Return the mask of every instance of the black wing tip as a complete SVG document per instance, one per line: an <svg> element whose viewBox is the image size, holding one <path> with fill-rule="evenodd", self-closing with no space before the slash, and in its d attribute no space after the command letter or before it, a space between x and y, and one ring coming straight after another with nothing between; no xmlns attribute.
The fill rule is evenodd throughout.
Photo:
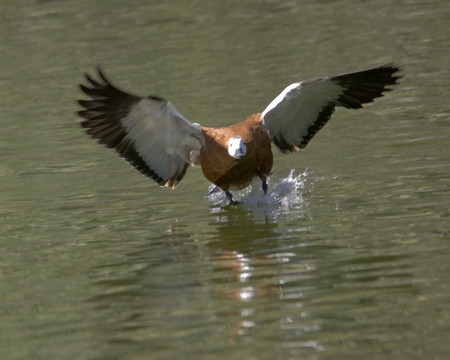
<svg viewBox="0 0 450 360"><path fill-rule="evenodd" d="M88 88L87 86L83 84L79 84L79 86L83 92L89 95L86 91L86 89L100 89L104 88L109 85L111 85L111 83L105 75L100 65L96 65L96 69L98 76L103 83L101 83L88 73L85 73L84 76L88 83L93 88Z"/></svg>
<svg viewBox="0 0 450 360"><path fill-rule="evenodd" d="M90 106L92 102L92 100L81 100L81 99L76 101L79 105L85 109L88 109L92 106ZM82 111L84 111L83 109Z"/></svg>
<svg viewBox="0 0 450 360"><path fill-rule="evenodd" d="M361 76L375 74L378 76L384 75L386 81L392 81L392 84L396 83L398 79L402 78L402 74L397 74L404 70L404 67L391 62L392 63L388 63L378 66L369 68L362 70L352 72L344 73L329 77L323 79L327 79L349 78L349 77L361 75Z"/></svg>
<svg viewBox="0 0 450 360"><path fill-rule="evenodd" d="M404 67L400 65L396 65L395 63L387 63L389 64L382 65L381 64L380 69L386 70L390 75L390 76L397 84L397 80L401 79L404 76L400 73L404 71ZM395 73L395 77L394 75Z"/></svg>
<svg viewBox="0 0 450 360"><path fill-rule="evenodd" d="M102 65L97 64L96 69L97 73L101 79L103 82L104 80L105 85L108 84L112 85L111 84L111 83L107 77L106 76L101 66Z"/></svg>
<svg viewBox="0 0 450 360"><path fill-rule="evenodd" d="M403 76L400 72L404 71L404 67L399 65L397 65L394 63L389 63L370 69L366 70L368 71L372 71L376 72L380 75L384 75L386 83L385 86L398 84L398 82ZM389 88L385 88L384 91L388 91L393 90Z"/></svg>
<svg viewBox="0 0 450 360"><path fill-rule="evenodd" d="M78 103L85 108L89 101L92 101L92 104L99 102L114 104L127 103L128 105L140 101L141 97L124 91L112 84L112 83L105 74L101 66L99 65L96 66L98 80L86 72L85 76L87 84L79 84L80 90L90 98L84 102Z"/></svg>
<svg viewBox="0 0 450 360"><path fill-rule="evenodd" d="M399 79L402 77L399 73L403 68L392 63L388 63L383 65L359 71L334 76L329 79L341 85L343 89L343 92L336 101L336 105L352 109L357 109L363 107L363 105L373 102L377 98L383 97L385 92L392 91L391 86L398 84Z"/></svg>
<svg viewBox="0 0 450 360"><path fill-rule="evenodd" d="M404 70L404 66L403 65L399 65L393 62L389 62L389 63L384 64L378 67L383 68L384 68L392 70L394 72L402 71Z"/></svg>

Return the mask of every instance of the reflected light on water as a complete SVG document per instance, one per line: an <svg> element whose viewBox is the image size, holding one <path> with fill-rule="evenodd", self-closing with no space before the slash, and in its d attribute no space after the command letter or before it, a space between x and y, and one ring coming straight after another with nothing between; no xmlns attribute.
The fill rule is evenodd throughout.
<svg viewBox="0 0 450 360"><path fill-rule="evenodd" d="M295 253L285 252L275 252L271 254L260 254L248 252L224 251L211 259L216 265L218 275L214 280L218 285L216 289L216 297L222 301L231 302L234 311L219 313L220 317L226 318L229 325L228 330L229 342L233 344L244 341L251 341L253 331L264 331L268 324L275 324L280 331L279 334L267 334L268 338L280 336L287 330L299 333L299 339L286 342L287 347L311 347L321 352L324 348L319 342L303 339L305 334L319 331L320 326L313 321L311 315L305 311L302 301L302 292L298 292L296 297L286 296L281 289L293 279L289 273L275 275L267 270L275 266L284 266L296 257ZM290 302L289 312L293 311L296 315L288 315L282 318L275 317L272 309L266 302L276 299ZM315 266L307 266L305 271L309 272ZM298 272L294 277L299 280Z"/></svg>

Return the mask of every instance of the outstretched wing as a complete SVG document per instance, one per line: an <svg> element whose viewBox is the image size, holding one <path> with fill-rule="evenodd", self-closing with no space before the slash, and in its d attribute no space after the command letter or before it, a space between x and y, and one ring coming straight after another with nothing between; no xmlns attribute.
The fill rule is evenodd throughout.
<svg viewBox="0 0 450 360"><path fill-rule="evenodd" d="M268 132L271 139L280 150L285 153L290 153L306 147L311 138L329 121L337 105L353 109L361 108L363 104L372 102L375 98L383 96L383 92L391 90L386 86L395 84L400 77L394 75L400 69L392 65L385 65L376 68L317 79L291 84L280 93L267 107L262 113L262 119L263 129Z"/></svg>
<svg viewBox="0 0 450 360"><path fill-rule="evenodd" d="M91 98L87 100L79 100L79 104L86 109L78 112L80 116L86 119L81 124L90 136L110 148L114 148L118 153L122 157L143 174L155 180L159 185L172 188L176 187L184 176L190 163L190 155L191 151L200 149L204 141L200 125L191 123L181 115L171 103L161 98L153 96L143 98L128 94L114 87L99 68L97 73L102 81L98 82L86 74L90 86L80 85L81 90Z"/></svg>

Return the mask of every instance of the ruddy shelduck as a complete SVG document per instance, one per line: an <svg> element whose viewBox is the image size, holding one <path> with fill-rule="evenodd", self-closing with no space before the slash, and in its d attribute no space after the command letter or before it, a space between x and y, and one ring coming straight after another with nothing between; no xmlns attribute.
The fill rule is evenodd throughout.
<svg viewBox="0 0 450 360"><path fill-rule="evenodd" d="M273 166L272 142L285 154L304 149L311 139L330 119L337 106L353 109L357 109L379 97L383 96L383 92L392 90L386 86L395 84L400 77L396 74L400 68L390 64L366 70L335 75L291 84L282 91L263 111L229 127L209 128L189 121L168 101L157 96L140 97L121 91L110 82L98 67L99 80L94 80L91 76L85 75L90 86L80 85L81 89L91 99L78 101L83 108L78 114L85 119L81 124L90 136L110 148L114 148L118 154L143 174L151 178L163 187L175 188L184 177L189 166L201 166L204 176L215 185L223 190L231 204L235 203L230 191L246 188L255 176L261 178L264 194L268 191L267 180Z"/></svg>

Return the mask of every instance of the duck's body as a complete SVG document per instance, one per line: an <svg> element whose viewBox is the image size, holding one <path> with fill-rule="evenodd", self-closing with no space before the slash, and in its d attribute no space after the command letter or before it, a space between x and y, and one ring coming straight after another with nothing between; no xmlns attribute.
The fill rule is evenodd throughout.
<svg viewBox="0 0 450 360"><path fill-rule="evenodd" d="M263 181L265 182L271 171L273 163L273 155L271 149L271 142L267 133L262 130L261 118L261 114L256 114L243 121L229 127L219 128L212 128L202 127L202 131L205 139L205 145L200 152L200 162L203 173L206 178L217 186L226 191L243 189L249 185L255 176L259 177ZM237 159L229 155L228 150L228 140L236 136L241 137L246 146L246 154L241 159Z"/></svg>
<svg viewBox="0 0 450 360"><path fill-rule="evenodd" d="M206 178L225 191L230 203L234 202L230 191L246 188L256 175L262 180L264 192L267 192L267 179L273 166L272 141L283 153L291 153L303 148L331 117L336 106L359 108L389 90L386 86L395 84L399 77L394 75L399 69L388 64L377 68L296 83L288 86L270 103L264 111L228 127L216 128L204 127L190 122L180 114L170 102L155 96L143 98L126 93L112 86L99 69L99 75L104 83L100 83L87 76L91 88L81 85L81 89L92 99L78 101L86 110L79 111L79 115L87 119L81 123L87 129L87 133L108 147L115 148L117 152L140 172L156 181L159 185L173 188L177 186L184 176L189 165L200 165Z"/></svg>

